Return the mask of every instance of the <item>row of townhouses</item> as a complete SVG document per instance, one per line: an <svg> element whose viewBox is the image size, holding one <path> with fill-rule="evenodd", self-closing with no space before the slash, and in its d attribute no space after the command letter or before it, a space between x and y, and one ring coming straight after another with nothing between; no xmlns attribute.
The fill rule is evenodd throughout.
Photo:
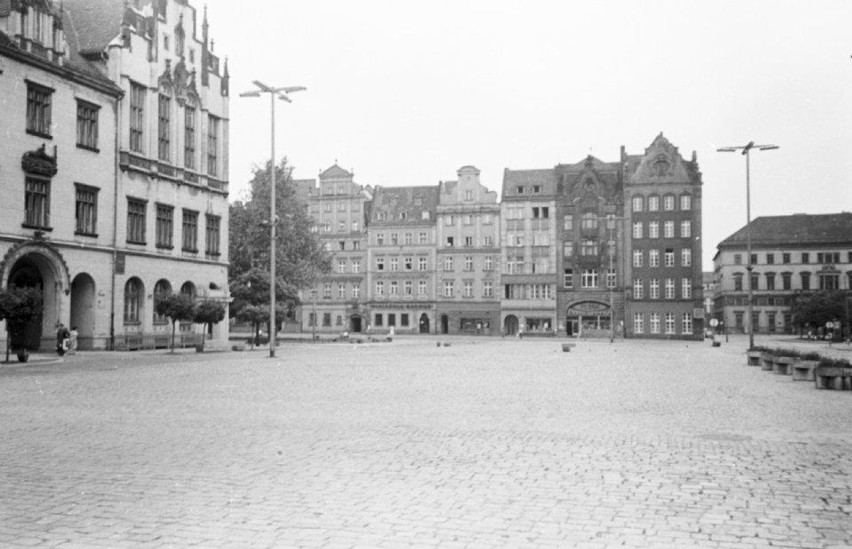
<svg viewBox="0 0 852 549"><path fill-rule="evenodd" d="M44 290L43 310L22 335L31 347L50 347L58 322L78 328L80 348L134 347L169 334L167 319L156 314L153 307L159 297L174 291L227 303L228 163L228 69L214 53L205 11L202 21L187 0L0 0L0 193L0 285L34 286ZM222 343L228 341L228 323L221 323L207 336ZM186 324L180 330L195 333L201 328Z"/></svg>
<svg viewBox="0 0 852 549"><path fill-rule="evenodd" d="M687 161L661 133L642 154L629 155L622 148L619 160L609 163L590 156L575 164L561 164L548 169L504 170L501 197L481 183L479 170L469 165L459 169L455 181L442 181L433 186L389 187L356 184L353 174L335 165L321 173L317 179L295 181L306 199L317 230L333 257L333 271L302 297L301 330L316 333L417 333L507 335L544 335L685 338L702 337L704 313L701 260L701 175L695 154Z"/></svg>

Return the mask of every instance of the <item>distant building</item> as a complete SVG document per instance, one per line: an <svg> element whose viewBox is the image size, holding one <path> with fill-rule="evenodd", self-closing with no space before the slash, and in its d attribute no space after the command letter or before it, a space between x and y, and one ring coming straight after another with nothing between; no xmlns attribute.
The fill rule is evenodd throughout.
<svg viewBox="0 0 852 549"><path fill-rule="evenodd" d="M731 331L746 332L751 325L756 333L793 333L790 309L795 296L825 290L852 290L852 213L844 212L839 214L774 216L760 217L751 222L752 257L747 257L747 227L742 228L721 242L714 258L714 271L717 290L713 314ZM747 318L748 284L752 287L754 298L752 319ZM749 278L747 268L750 263L754 267Z"/></svg>
<svg viewBox="0 0 852 549"><path fill-rule="evenodd" d="M714 307L715 297L717 290L717 286L714 273L706 271L702 273L702 283L705 314L705 318L709 319L714 316Z"/></svg>
<svg viewBox="0 0 852 549"><path fill-rule="evenodd" d="M480 171L472 166L464 166L457 171L458 181L440 181L436 222L436 295L438 324L436 332L444 334L464 334L495 335L500 333L500 207L497 202L497 193L489 190L479 182Z"/></svg>

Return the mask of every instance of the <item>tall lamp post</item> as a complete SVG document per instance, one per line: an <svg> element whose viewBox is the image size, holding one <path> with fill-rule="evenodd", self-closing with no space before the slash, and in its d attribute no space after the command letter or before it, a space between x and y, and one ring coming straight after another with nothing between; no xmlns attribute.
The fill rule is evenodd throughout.
<svg viewBox="0 0 852 549"><path fill-rule="evenodd" d="M761 151L779 149L778 145L757 145L751 140L749 143L743 146L737 146L723 147L716 150L719 152L741 152L741 154L746 156L746 180L747 186L746 190L747 220L746 230L747 244L747 259L748 285L747 312L749 327L749 350L754 347L753 297L752 271L753 269L751 247L750 206L750 153L753 148Z"/></svg>
<svg viewBox="0 0 852 549"><path fill-rule="evenodd" d="M289 87L271 87L256 80L252 83L259 89L240 93L239 97L259 97L264 93L269 94L271 107L271 155L270 178L270 217L269 221L270 231L270 311L269 356L274 359L275 355L277 329L276 320L276 245L276 227L278 220L276 213L276 180L275 143L275 98L291 103L290 99L287 94L307 89L301 86Z"/></svg>

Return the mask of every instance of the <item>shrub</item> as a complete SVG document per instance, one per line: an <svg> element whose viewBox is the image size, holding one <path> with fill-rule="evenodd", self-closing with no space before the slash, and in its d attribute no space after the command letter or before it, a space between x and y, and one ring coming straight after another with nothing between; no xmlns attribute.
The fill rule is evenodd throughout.
<svg viewBox="0 0 852 549"><path fill-rule="evenodd" d="M804 352L799 355L799 360L814 361L819 361L821 358L821 354L814 352Z"/></svg>
<svg viewBox="0 0 852 549"><path fill-rule="evenodd" d="M801 355L801 353L795 350L791 349L774 349L773 352L774 356L780 357L799 358Z"/></svg>

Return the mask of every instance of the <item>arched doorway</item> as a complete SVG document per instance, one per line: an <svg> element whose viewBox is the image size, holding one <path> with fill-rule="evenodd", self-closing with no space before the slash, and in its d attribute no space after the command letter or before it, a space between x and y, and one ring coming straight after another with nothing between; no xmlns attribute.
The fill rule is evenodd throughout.
<svg viewBox="0 0 852 549"><path fill-rule="evenodd" d="M612 310L608 303L597 301L582 301L570 304L566 310L565 322L567 335L586 337L610 337L612 317Z"/></svg>
<svg viewBox="0 0 852 549"><path fill-rule="evenodd" d="M430 334L430 322L429 317L426 313L422 313L419 320L419 334Z"/></svg>
<svg viewBox="0 0 852 549"><path fill-rule="evenodd" d="M11 348L26 348L32 350L39 350L43 333L52 333L44 328L45 302L42 309L34 318L25 323L10 326ZM23 288L36 288L41 292L44 300L45 281L40 268L29 254L16 262L10 273L8 285Z"/></svg>
<svg viewBox="0 0 852 549"><path fill-rule="evenodd" d="M444 314L440 317L441 334L448 334L449 332L449 322L448 315Z"/></svg>
<svg viewBox="0 0 852 549"><path fill-rule="evenodd" d="M505 318L504 325L506 335L514 336L518 333L519 323L518 318L514 315L509 315Z"/></svg>
<svg viewBox="0 0 852 549"><path fill-rule="evenodd" d="M355 333L362 333L362 319L360 315L350 315L350 332Z"/></svg>
<svg viewBox="0 0 852 549"><path fill-rule="evenodd" d="M91 276L85 273L80 273L73 279L71 287L70 320L70 327L76 327L78 334L78 348L83 350L92 349L94 345L95 321L95 307L96 299L95 284Z"/></svg>

